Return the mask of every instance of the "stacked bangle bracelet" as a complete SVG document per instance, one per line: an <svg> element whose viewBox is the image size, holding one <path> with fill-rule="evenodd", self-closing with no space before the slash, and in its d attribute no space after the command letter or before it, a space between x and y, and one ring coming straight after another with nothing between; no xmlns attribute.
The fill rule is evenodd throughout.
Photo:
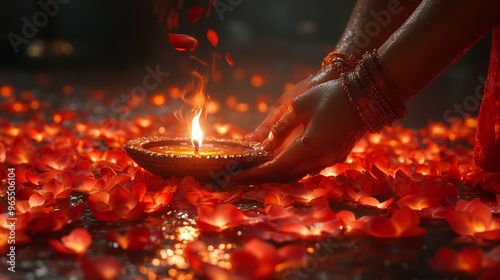
<svg viewBox="0 0 500 280"><path fill-rule="evenodd" d="M357 61L352 57L348 57L338 52L332 52L323 60L323 66L331 64L336 72L340 73L344 90L353 109L367 127L371 133L378 133L385 126L389 126L396 120L403 118L407 112L403 99L399 94L398 88L389 75L386 69L382 63L376 50L363 55L362 59ZM356 64L353 68L352 63Z"/></svg>
<svg viewBox="0 0 500 280"><path fill-rule="evenodd" d="M354 70L358 62L354 55L347 56L341 52L336 51L332 51L323 59L322 64L322 68L327 68L325 67L331 66L333 70L339 74L350 72Z"/></svg>

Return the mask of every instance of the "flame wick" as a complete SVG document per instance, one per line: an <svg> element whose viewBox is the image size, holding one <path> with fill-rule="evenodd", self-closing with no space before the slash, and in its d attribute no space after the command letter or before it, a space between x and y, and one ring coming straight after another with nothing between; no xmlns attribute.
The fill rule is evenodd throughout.
<svg viewBox="0 0 500 280"><path fill-rule="evenodd" d="M195 154L198 154L199 150L199 147L202 145L203 133L201 129L200 122L200 117L202 112L202 108L194 118L193 117L192 124L192 130L191 141L193 146L195 150Z"/></svg>
<svg viewBox="0 0 500 280"><path fill-rule="evenodd" d="M199 144L197 140L193 140L192 143L193 141L194 150L195 148L194 153L195 155L199 155Z"/></svg>

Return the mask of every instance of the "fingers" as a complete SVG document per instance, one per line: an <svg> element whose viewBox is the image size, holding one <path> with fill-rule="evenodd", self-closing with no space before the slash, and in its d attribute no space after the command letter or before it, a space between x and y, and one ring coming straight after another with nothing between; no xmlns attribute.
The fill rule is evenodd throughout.
<svg viewBox="0 0 500 280"><path fill-rule="evenodd" d="M286 112L281 117L271 128L268 137L262 144L264 150L269 151L273 151L279 147L285 140L295 128L301 124L301 118L294 108L294 106L289 106Z"/></svg>
<svg viewBox="0 0 500 280"><path fill-rule="evenodd" d="M297 96L303 93L311 84L310 79L312 78L309 78L298 83L281 95L274 107L271 108L268 114L262 123L251 133L246 136L247 140L257 142L261 142L267 138L270 131L272 127L281 117L283 115L294 99Z"/></svg>
<svg viewBox="0 0 500 280"><path fill-rule="evenodd" d="M301 137L299 137L281 154L271 161L256 167L240 171L239 173L231 175L231 183L238 183L257 184L269 182L287 182L299 180L309 173L318 173L324 166L317 156L313 156L317 152L313 152L314 147L304 144Z"/></svg>
<svg viewBox="0 0 500 280"><path fill-rule="evenodd" d="M272 107L269 112L265 119L257 127L254 131L247 135L246 134L246 138L248 141L257 142L261 142L268 137L268 135L273 124L277 121L278 121L282 114L286 109L287 108L283 106L281 107Z"/></svg>

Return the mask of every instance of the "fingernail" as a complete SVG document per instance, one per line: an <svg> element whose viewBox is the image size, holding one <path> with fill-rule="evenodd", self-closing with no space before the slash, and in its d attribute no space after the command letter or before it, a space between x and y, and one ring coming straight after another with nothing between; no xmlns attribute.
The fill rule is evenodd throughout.
<svg viewBox="0 0 500 280"><path fill-rule="evenodd" d="M270 143L269 138L266 138L261 144L262 149L266 151L268 151L268 150L270 147Z"/></svg>
<svg viewBox="0 0 500 280"><path fill-rule="evenodd" d="M255 136L256 138L255 132L252 132L248 134L244 137L248 140L251 141L255 141Z"/></svg>

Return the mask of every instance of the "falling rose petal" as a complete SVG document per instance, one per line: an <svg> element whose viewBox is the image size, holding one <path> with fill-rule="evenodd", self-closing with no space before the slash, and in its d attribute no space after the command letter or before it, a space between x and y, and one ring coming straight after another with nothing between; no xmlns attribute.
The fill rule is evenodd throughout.
<svg viewBox="0 0 500 280"><path fill-rule="evenodd" d="M227 52L225 58L226 58L226 62L227 62L229 66L233 67L234 65L234 61L230 54L230 52Z"/></svg>
<svg viewBox="0 0 500 280"><path fill-rule="evenodd" d="M198 219L196 221L198 225L202 230L219 232L225 229L240 226L244 218L244 214L233 204L224 204L220 205L197 205Z"/></svg>
<svg viewBox="0 0 500 280"><path fill-rule="evenodd" d="M210 29L208 29L207 33L207 37L208 41L213 45L211 46L217 47L217 46L219 39L217 34L214 30Z"/></svg>
<svg viewBox="0 0 500 280"><path fill-rule="evenodd" d="M182 34L169 33L166 35L168 35L170 42L175 49L179 51L193 51L197 49L199 45L198 41L194 38L188 35Z"/></svg>
<svg viewBox="0 0 500 280"><path fill-rule="evenodd" d="M85 275L85 279L98 279L107 280L118 279L122 274L123 264L111 256L105 256L101 257L84 258L80 264L81 268Z"/></svg>
<svg viewBox="0 0 500 280"><path fill-rule="evenodd" d="M81 228L78 228L71 231L69 235L62 237L60 241L53 239L49 240L49 244L57 251L60 253L65 254L84 255L92 241L92 238L89 232L85 229Z"/></svg>
<svg viewBox="0 0 500 280"><path fill-rule="evenodd" d="M192 7L189 9L188 14L187 18L189 20L187 21L194 22L198 21L201 17L203 13L204 8L200 5L196 5Z"/></svg>

